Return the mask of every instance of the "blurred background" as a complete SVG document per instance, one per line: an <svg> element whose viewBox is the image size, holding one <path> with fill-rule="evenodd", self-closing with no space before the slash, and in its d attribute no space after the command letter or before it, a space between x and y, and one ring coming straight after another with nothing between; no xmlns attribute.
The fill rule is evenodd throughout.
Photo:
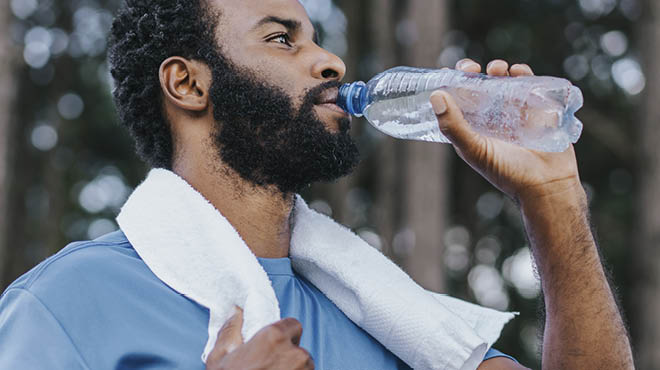
<svg viewBox="0 0 660 370"><path fill-rule="evenodd" d="M321 33L323 46L344 58L348 67L347 80L366 79L392 66L450 67L466 56L485 64L495 58L531 65L537 74L566 77L583 90L587 105L578 113L586 129L576 147L582 178L589 196L593 222L601 249L630 326L639 368L660 369L660 325L655 318L660 309L659 275L660 201L653 196L660 187L660 67L660 1L651 0L303 0L309 14ZM142 180L148 168L135 157L130 139L118 126L111 98L112 83L106 61L106 37L120 0L7 0L0 3L0 291L14 279L71 241L93 238L117 228L113 218L134 187ZM316 208L350 227L374 247L384 252L426 287L494 308L520 312L520 316L507 327L496 347L532 367L539 367L542 297L517 207L461 162L448 145L399 141L386 137L358 119L353 128L364 160L355 174L334 184L315 185L302 195Z"/></svg>

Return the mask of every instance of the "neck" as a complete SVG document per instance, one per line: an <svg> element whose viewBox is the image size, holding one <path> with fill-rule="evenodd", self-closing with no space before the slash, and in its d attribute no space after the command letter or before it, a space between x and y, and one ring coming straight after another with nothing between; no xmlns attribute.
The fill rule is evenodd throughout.
<svg viewBox="0 0 660 370"><path fill-rule="evenodd" d="M262 258L277 258L288 257L291 237L291 218L295 199L293 194L283 194L274 187L258 187L242 179L236 172L224 165L203 166L199 167L176 163L173 171L184 179L207 199L232 225L255 255Z"/></svg>

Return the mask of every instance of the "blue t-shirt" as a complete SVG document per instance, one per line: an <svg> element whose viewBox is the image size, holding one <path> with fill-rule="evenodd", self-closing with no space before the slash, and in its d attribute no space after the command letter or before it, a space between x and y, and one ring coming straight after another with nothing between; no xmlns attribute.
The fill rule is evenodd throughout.
<svg viewBox="0 0 660 370"><path fill-rule="evenodd" d="M115 232L93 241L73 243L43 262L15 281L0 297L0 369L169 369L205 369L200 357L207 339L208 310L171 289L156 277L141 259L121 232ZM296 317L303 325L301 344L314 358L317 369L409 369L406 365L351 321L314 286L293 272L288 259L259 259L271 278L281 307L282 317Z"/></svg>
<svg viewBox="0 0 660 370"><path fill-rule="evenodd" d="M268 274L279 302L282 317L293 317L301 322L303 329L300 346L308 350L314 359L316 369L336 369L357 370L370 369L395 370L411 368L366 332L356 325L319 290L310 282L293 270L289 258L270 259L258 258L259 262ZM505 357L514 359L496 350L490 349L483 360L495 357Z"/></svg>

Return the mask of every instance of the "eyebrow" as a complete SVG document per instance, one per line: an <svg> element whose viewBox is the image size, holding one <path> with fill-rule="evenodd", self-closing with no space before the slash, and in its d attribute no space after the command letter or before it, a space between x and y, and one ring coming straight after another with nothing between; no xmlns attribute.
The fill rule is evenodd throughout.
<svg viewBox="0 0 660 370"><path fill-rule="evenodd" d="M296 33L302 30L302 24L299 20L282 18L275 16L267 16L260 20L252 29L256 29L268 24L274 23L279 24L285 27L289 33ZM317 31L314 26L313 41L314 43L319 44L319 36Z"/></svg>

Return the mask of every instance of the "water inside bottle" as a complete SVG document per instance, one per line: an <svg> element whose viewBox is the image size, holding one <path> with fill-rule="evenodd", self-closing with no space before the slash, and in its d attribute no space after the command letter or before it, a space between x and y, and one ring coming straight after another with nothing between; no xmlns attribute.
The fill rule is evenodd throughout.
<svg viewBox="0 0 660 370"><path fill-rule="evenodd" d="M365 110L364 115L372 124L376 128L384 133L397 138L449 143L449 140L443 136L438 127L438 123L429 100L432 90L415 95L401 97L383 101L376 102L368 106Z"/></svg>
<svg viewBox="0 0 660 370"><path fill-rule="evenodd" d="M533 149L552 152L564 151L570 143L577 141L582 130L582 123L574 117L574 112L582 106L582 93L575 87L568 89L563 86L549 92L546 85L537 91L533 88L523 96L508 96L504 93L483 92L462 87L441 88L451 93L474 131L478 133L493 137ZM380 131L397 138L437 142L450 142L441 133L429 100L434 89L413 94L377 101L368 106L364 113L367 119Z"/></svg>

